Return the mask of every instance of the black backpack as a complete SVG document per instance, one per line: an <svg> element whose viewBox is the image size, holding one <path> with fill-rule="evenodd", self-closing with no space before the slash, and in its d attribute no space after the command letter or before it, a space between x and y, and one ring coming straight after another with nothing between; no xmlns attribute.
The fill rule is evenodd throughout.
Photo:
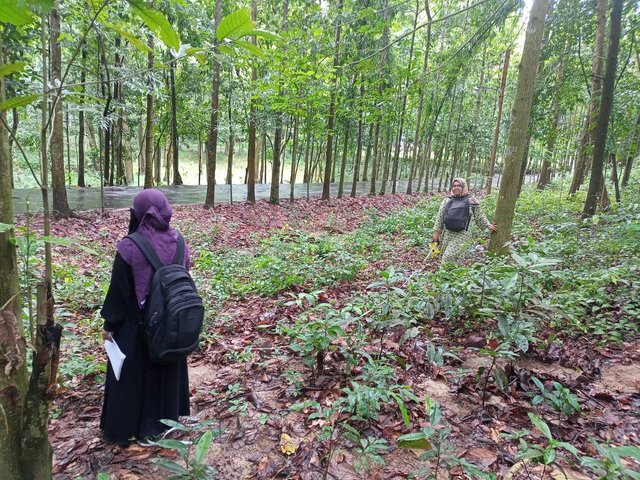
<svg viewBox="0 0 640 480"><path fill-rule="evenodd" d="M152 266L155 272L153 276L145 307L144 336L150 357L153 362L161 364L172 364L184 359L198 347L204 316L203 302L189 273L183 264L185 248L185 242L182 236L178 233L178 243L174 259L171 264L163 265L153 248L146 238L138 232L128 236L138 247Z"/></svg>
<svg viewBox="0 0 640 480"><path fill-rule="evenodd" d="M444 218L444 223L447 230L458 232L468 229L471 220L470 209L470 203L468 195L463 197L451 197L446 208Z"/></svg>

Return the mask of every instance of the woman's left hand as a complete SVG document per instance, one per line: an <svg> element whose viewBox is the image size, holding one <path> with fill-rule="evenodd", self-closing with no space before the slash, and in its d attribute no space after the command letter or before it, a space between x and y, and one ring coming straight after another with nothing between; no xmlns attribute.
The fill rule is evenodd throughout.
<svg viewBox="0 0 640 480"><path fill-rule="evenodd" d="M497 232L498 230L498 229L497 225L493 224L489 224L488 227L489 230L493 232Z"/></svg>

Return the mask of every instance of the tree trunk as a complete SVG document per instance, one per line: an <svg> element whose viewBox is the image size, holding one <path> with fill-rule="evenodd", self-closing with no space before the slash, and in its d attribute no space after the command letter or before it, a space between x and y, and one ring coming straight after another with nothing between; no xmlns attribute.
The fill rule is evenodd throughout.
<svg viewBox="0 0 640 480"><path fill-rule="evenodd" d="M282 138L282 131L283 115L282 111L276 111L276 122L273 147L273 157L270 196L269 202L272 204L279 204L279 195L281 160ZM287 27L288 18L289 0L283 0L283 8L282 31L286 31ZM282 90L282 86L279 81L278 92L278 96L282 99L284 94Z"/></svg>
<svg viewBox="0 0 640 480"><path fill-rule="evenodd" d="M551 179L551 158L554 154L555 145L558 134L558 124L561 111L561 97L560 92L564 79L564 54L560 60L560 64L558 68L554 92L554 97L551 115L551 123L547 135L546 149L544 154L543 163L541 169L540 178L537 186L538 190L542 190L547 186Z"/></svg>
<svg viewBox="0 0 640 480"><path fill-rule="evenodd" d="M146 96L146 116L145 139L145 165L144 188L152 188L154 184L154 148L153 137L154 115L154 109L153 86L152 73L154 66L154 40L152 35L148 35L148 39L149 53L148 51L147 65L149 74L148 85L149 90Z"/></svg>
<svg viewBox="0 0 640 480"><path fill-rule="evenodd" d="M205 201L205 206L213 209L215 200L215 182L218 135L218 120L219 98L220 70L220 64L216 55L213 59L213 68L211 102L210 123L207 142L207 189ZM222 0L216 0L215 7L214 32L217 30L221 20L222 4ZM217 47L218 41L214 39L214 53L218 54Z"/></svg>
<svg viewBox="0 0 640 480"><path fill-rule="evenodd" d="M332 154L335 118L335 98L338 79L339 49L340 43L342 22L339 21L336 28L335 39L335 49L333 61L333 77L330 98L327 125L326 157L322 196L322 200L328 200L330 196L330 188L332 168ZM336 17L340 19L343 6L343 0L338 0Z"/></svg>
<svg viewBox="0 0 640 480"><path fill-rule="evenodd" d="M635 141L630 144L625 163L624 171L622 176L621 185L623 188L627 186L629 181L634 158L640 150L640 111L637 117L635 128ZM638 68L640 68L640 58L639 60Z"/></svg>
<svg viewBox="0 0 640 480"><path fill-rule="evenodd" d="M183 183L179 170L179 152L178 137L177 114L177 102L175 80L175 72L176 66L175 59L171 59L169 54L169 72L171 101L171 132L172 154L173 176L173 185L182 185Z"/></svg>
<svg viewBox="0 0 640 480"><path fill-rule="evenodd" d="M26 342L23 336L22 322L15 319L21 319L22 307L19 291L18 270L14 229L0 231L0 332L11 332L8 341L0 341L0 403L2 423L0 430L0 470L6 480L21 480L21 430L23 410L22 394L26 390L27 374L25 359ZM4 120L0 124L0 223L13 224L14 220L12 203L11 170L12 161L9 145L9 132L6 127L6 111L1 111L0 116ZM0 103L5 102L5 77L0 75ZM0 70L4 64L4 55L0 54ZM15 360L9 366L7 360L15 355ZM2 52L2 33L0 33L0 52Z"/></svg>
<svg viewBox="0 0 640 480"><path fill-rule="evenodd" d="M593 132L598 114L598 105L600 101L600 96L602 84L601 73L603 62L604 42L607 18L606 12L607 8L607 0L598 0L597 7L597 23L595 39L594 54L592 62L592 67L590 99L577 156L577 160L571 185L569 190L569 194L575 194L579 189L584 179L586 169L588 153L588 147L593 144Z"/></svg>
<svg viewBox="0 0 640 480"><path fill-rule="evenodd" d="M359 180L359 173L362 154L362 143L364 107L363 103L364 99L364 80L361 76L360 95L360 108L358 116L358 135L356 144L356 148L351 191L350 195L353 199L356 195L357 189L357 184Z"/></svg>
<svg viewBox="0 0 640 480"><path fill-rule="evenodd" d="M250 102L249 124L248 133L248 140L247 163L248 174L247 185L247 202L251 203L255 203L256 163L256 102L252 95ZM252 0L251 5L251 12L252 20L255 22L257 18L257 0ZM257 81L257 69L254 61L251 68L251 84L255 85ZM255 34L251 40L254 46L257 42Z"/></svg>
<svg viewBox="0 0 640 480"><path fill-rule="evenodd" d="M373 123L369 125L369 129L367 137L367 146L365 154L365 162L363 168L363 172L362 179L365 183L368 179L369 162L370 160L372 151L373 143L372 143L374 135L374 125Z"/></svg>
<svg viewBox="0 0 640 480"><path fill-rule="evenodd" d="M583 211L583 216L590 216L594 214L604 185L603 168L610 113L612 108L615 86L621 27L623 0L613 0L610 24L609 44L605 71L596 126L594 133L594 142L592 166L588 192Z"/></svg>
<svg viewBox="0 0 640 480"><path fill-rule="evenodd" d="M396 194L400 150L404 128L404 120L406 109L407 100L409 88L409 83L411 75L411 69L413 61L413 56L415 41L415 36L419 13L419 0L416 0L416 7L410 45L409 53L407 74L405 80L401 112L400 113L400 124L393 164L392 175L392 194Z"/></svg>
<svg viewBox="0 0 640 480"><path fill-rule="evenodd" d="M370 195L375 195L376 191L377 174L379 159L379 150L380 122L379 117L375 125L374 138L372 154L371 168L370 183Z"/></svg>
<svg viewBox="0 0 640 480"><path fill-rule="evenodd" d="M83 45L81 55L80 91L80 98L79 96L80 106L78 116L79 127L78 136L78 187L86 187L85 174L85 126L84 103L84 99L86 75L86 61L87 55L85 46Z"/></svg>
<svg viewBox="0 0 640 480"><path fill-rule="evenodd" d="M53 207L54 215L58 218L67 218L72 214L68 204L66 190L64 164L64 132L62 106L62 93L60 87L54 91L52 100L54 107L51 136L51 151ZM50 33L51 65L52 83L62 81L62 63L61 48L58 38L61 34L60 25L60 17L57 0L49 15Z"/></svg>
<svg viewBox="0 0 640 480"><path fill-rule="evenodd" d="M516 93L511 119L504 160L503 180L500 186L500 191L496 209L495 222L500 230L491 234L490 247L491 251L505 253L509 250L506 245L510 238L513 220L523 152L530 119L531 108L544 30L545 19L549 4L549 0L534 0L530 14L519 72ZM491 183L493 174L488 179Z"/></svg>
<svg viewBox="0 0 640 480"><path fill-rule="evenodd" d="M344 142L343 144L342 159L340 171L339 184L337 198L341 198L343 196L344 186L344 181L346 169L346 165L348 153L349 131L350 125L348 119L345 124Z"/></svg>
<svg viewBox="0 0 640 480"><path fill-rule="evenodd" d="M291 166L290 179L290 201L293 202L295 198L295 187L299 161L298 163L299 152L298 154L299 132L299 117L300 116L296 115L294 121L293 141L292 152Z"/></svg>
<svg viewBox="0 0 640 480"><path fill-rule="evenodd" d="M487 178L487 196L491 193L495 168L495 164L499 137L503 103L505 92L507 75L510 56L510 48L505 51L501 83L498 101L498 110L495 130L494 133L492 149L489 166L489 172ZM521 66L524 64L521 61ZM542 21L544 24L544 17ZM528 124L528 118L527 120L527 126ZM538 61L536 61L537 66Z"/></svg>

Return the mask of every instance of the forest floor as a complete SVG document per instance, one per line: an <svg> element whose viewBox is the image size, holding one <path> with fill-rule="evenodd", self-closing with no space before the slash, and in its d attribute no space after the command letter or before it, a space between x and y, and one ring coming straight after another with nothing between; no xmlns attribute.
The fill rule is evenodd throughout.
<svg viewBox="0 0 640 480"><path fill-rule="evenodd" d="M625 298L607 308L611 318L627 319L625 328L597 335L551 322L552 313L541 313L535 292L522 303L536 334L527 334L531 348L511 348L511 354L501 354L496 326L497 313L474 309L443 295L460 276L437 274L437 260L428 258L432 221L440 200L423 194L322 200L287 202L278 207L266 203L225 205L204 211L201 206L175 206L172 223L186 235L195 258L193 275L211 311L199 351L189 358L192 415L183 421L189 431L172 430L168 437L184 440L194 439L207 428L217 431L203 461L217 470L217 478L382 479L425 478L564 478L596 478L578 459L599 454L592 438L605 445L640 445L640 341L635 299ZM126 449L104 443L99 428L105 362L97 308L105 292L115 244L128 227L128 210L114 210L105 216L85 211L85 219L58 220L52 227L54 237L73 237L96 252L79 251L75 246L56 246L55 256L59 315L65 327L60 374L61 382L49 431L54 453L54 479L94 478L101 471L113 479L165 479L172 474L153 462L168 458L184 466L175 449L133 444ZM544 419L553 438L576 448L579 455L571 455L558 446L546 468L535 460L522 460L523 448L543 450L551 444L542 428L532 428L529 411ZM310 326L330 319L346 319L328 338L322 372L318 368ZM399 436L428 430L433 425L428 451L423 442L399 449ZM491 302L506 301L509 292L496 286ZM528 217L522 220L535 230L539 219ZM633 460L623 459L623 468L639 469ZM479 264L484 255L480 247L473 256ZM543 384L548 395L542 395L533 377ZM435 404L440 406L442 418L433 417ZM523 276L519 298L530 280Z"/></svg>

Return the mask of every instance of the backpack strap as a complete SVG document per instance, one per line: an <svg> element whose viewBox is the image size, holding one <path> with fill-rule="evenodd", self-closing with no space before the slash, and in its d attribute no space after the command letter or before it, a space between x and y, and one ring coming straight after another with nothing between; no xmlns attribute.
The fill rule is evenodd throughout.
<svg viewBox="0 0 640 480"><path fill-rule="evenodd" d="M161 262L153 248L149 242L143 235L138 232L133 233L124 237L131 239L137 246L152 266L156 272L164 264Z"/></svg>
<svg viewBox="0 0 640 480"><path fill-rule="evenodd" d="M182 235L178 232L178 241L175 255L173 260L173 264L183 265L184 261L185 247L185 241Z"/></svg>

